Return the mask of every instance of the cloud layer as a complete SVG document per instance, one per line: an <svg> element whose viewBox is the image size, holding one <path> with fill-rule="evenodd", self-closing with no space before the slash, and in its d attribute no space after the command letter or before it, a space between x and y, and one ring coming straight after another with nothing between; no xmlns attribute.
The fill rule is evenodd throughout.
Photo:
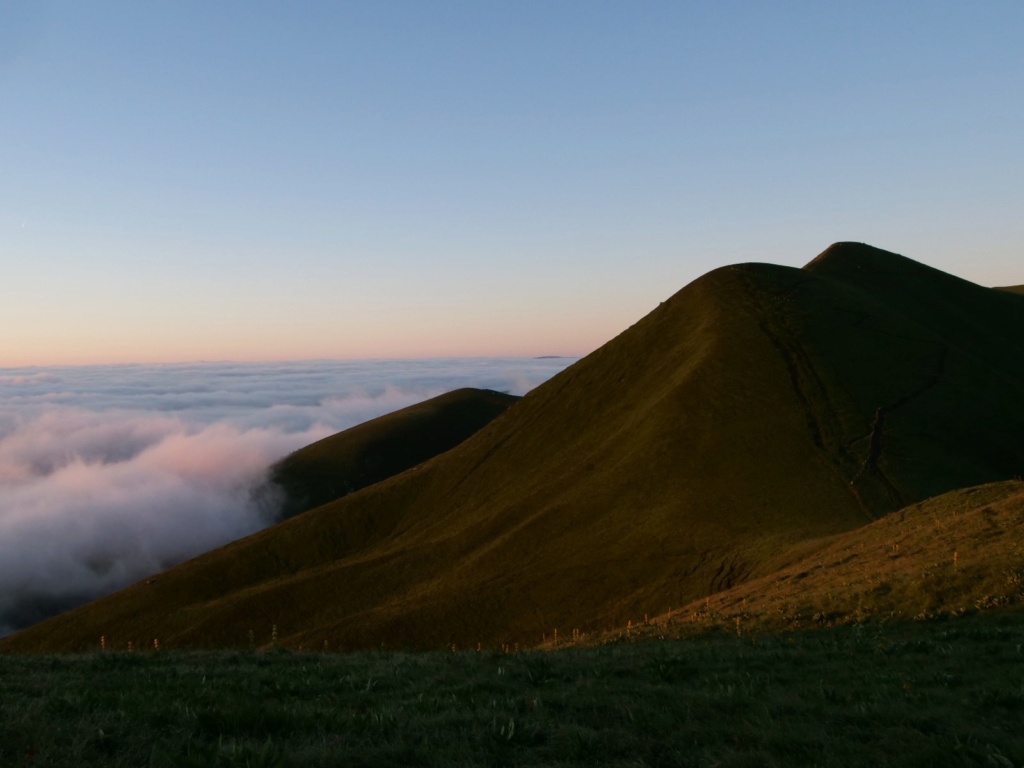
<svg viewBox="0 0 1024 768"><path fill-rule="evenodd" d="M267 525L275 512L269 499L256 500L251 491L262 482L270 464L293 450L365 420L458 387L475 386L522 394L568 365L572 360L458 359L452 360L138 366L0 370L0 635L106 593Z"/></svg>

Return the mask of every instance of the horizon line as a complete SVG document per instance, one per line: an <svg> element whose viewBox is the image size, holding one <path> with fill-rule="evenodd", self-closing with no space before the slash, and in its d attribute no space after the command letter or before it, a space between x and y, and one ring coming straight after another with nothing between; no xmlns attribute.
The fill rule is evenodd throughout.
<svg viewBox="0 0 1024 768"><path fill-rule="evenodd" d="M385 362L404 362L442 360L532 360L559 359L582 359L586 354L551 354L529 355L498 354L488 355L445 355L402 356L330 357L241 359L237 358L209 359L183 359L156 361L113 361L107 362L0 364L0 371L21 371L33 369L70 368L90 368L184 366L189 365L201 366L208 365L276 365L306 363Z"/></svg>

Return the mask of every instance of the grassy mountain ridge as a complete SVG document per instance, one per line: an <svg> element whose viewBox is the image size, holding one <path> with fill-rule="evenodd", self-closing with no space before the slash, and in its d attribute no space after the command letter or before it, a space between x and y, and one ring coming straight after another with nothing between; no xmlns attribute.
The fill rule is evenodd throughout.
<svg viewBox="0 0 1024 768"><path fill-rule="evenodd" d="M0 641L0 650L69 650L94 646L101 634L122 642L205 647L242 645L252 629L258 643L268 642L272 624L285 644L337 648L534 643L556 626L595 630L709 595L769 574L799 558L799 543L852 530L900 507L961 486L1006 479L1024 471L1024 413L1012 407L1024 393L1024 357L1011 353L1024 337L1024 300L1013 294L984 289L893 254L857 244L836 244L803 269L745 263L712 271L681 290L628 330L530 393L462 444L426 463L172 569L150 580Z"/></svg>
<svg viewBox="0 0 1024 768"><path fill-rule="evenodd" d="M487 390L463 388L430 399L368 421L323 439L290 454L271 467L270 483L284 492L282 518L287 518L330 502L411 468L459 444L499 415L520 398L508 394Z"/></svg>
<svg viewBox="0 0 1024 768"><path fill-rule="evenodd" d="M589 643L660 636L688 636L718 629L733 633L770 632L882 620L929 619L1021 605L1024 595L1024 481L1012 480L951 491L905 508L856 530L801 544L806 553L791 564L767 576L750 581L656 617L648 624L588 638Z"/></svg>

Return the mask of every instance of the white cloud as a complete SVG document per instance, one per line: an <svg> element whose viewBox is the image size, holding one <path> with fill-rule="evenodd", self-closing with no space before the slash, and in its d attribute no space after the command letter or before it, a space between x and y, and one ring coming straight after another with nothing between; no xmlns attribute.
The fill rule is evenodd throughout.
<svg viewBox="0 0 1024 768"><path fill-rule="evenodd" d="M25 374L16 374L0 375L0 386L4 385L11 386L38 385L42 385L48 382L56 381L57 377L50 373L42 372Z"/></svg>
<svg viewBox="0 0 1024 768"><path fill-rule="evenodd" d="M269 522L273 513L251 495L273 462L299 447L368 419L458 387L476 386L522 394L565 367L571 360L496 360L337 362L268 365L232 364L165 366L123 366L0 371L0 601L0 634L119 588L187 558L258 530Z"/></svg>

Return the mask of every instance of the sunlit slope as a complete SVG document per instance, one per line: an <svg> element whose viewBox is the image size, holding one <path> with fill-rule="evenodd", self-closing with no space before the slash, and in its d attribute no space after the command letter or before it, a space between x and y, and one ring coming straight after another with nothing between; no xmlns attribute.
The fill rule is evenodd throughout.
<svg viewBox="0 0 1024 768"><path fill-rule="evenodd" d="M1024 481L1007 481L948 492L907 507L859 529L805 545L810 552L783 569L651 619L650 625L587 638L588 643L656 635L691 635L714 629L745 633L896 619L924 619L1019 605L1024 601Z"/></svg>
<svg viewBox="0 0 1024 768"><path fill-rule="evenodd" d="M894 255L861 246L840 246L803 270L759 264L721 268L692 283L612 341L535 390L461 445L408 472L309 512L0 642L0 649L52 650L93 647L102 633L117 644L159 641L165 646L240 646L252 628L257 644L268 643L272 624L286 644L334 648L535 643L556 627L595 630L690 601L784 566L794 543L855 528L900 506L955 487L1006 478L1024 470L1024 440L1020 440L1021 357L1010 353L1024 336L1024 300L1015 295L976 287ZM881 289L863 280L864 258L900 266ZM968 438L977 425L991 426L996 445ZM958 327L963 306L970 306L970 331ZM979 337L968 363L962 346Z"/></svg>
<svg viewBox="0 0 1024 768"><path fill-rule="evenodd" d="M465 387L371 420L316 442L285 457L272 468L270 477L273 484L284 491L282 517L288 517L329 502L404 471L456 446L503 412L519 398L509 394Z"/></svg>
<svg viewBox="0 0 1024 768"><path fill-rule="evenodd" d="M1024 294L1024 285L1020 285L1018 286L1010 286L1000 287L996 289L999 290L1011 292L1020 294Z"/></svg>

